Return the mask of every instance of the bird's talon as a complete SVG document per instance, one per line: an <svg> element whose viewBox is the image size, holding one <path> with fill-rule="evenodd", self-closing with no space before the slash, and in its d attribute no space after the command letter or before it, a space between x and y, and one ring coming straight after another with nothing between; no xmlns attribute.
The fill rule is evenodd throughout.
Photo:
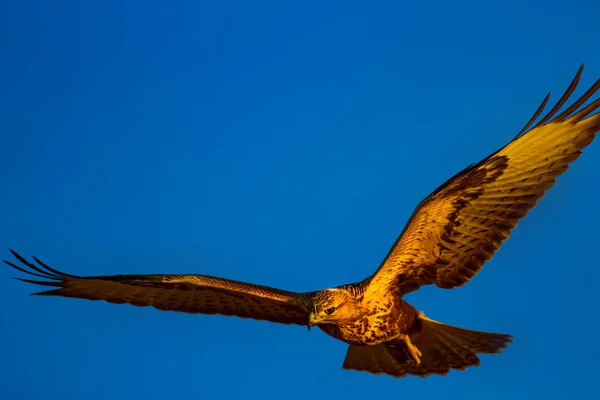
<svg viewBox="0 0 600 400"><path fill-rule="evenodd" d="M421 360L422 352L411 342L409 337L407 335L404 339L405 342L409 352L413 360L414 360L417 365L421 365Z"/></svg>

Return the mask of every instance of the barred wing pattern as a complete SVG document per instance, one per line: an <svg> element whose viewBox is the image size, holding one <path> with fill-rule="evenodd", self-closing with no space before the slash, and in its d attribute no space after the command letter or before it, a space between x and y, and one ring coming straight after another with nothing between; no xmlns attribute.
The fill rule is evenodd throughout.
<svg viewBox="0 0 600 400"><path fill-rule="evenodd" d="M204 275L133 275L91 276L83 277L68 274L55 270L34 257L39 266L31 263L14 251L10 250L22 266L6 260L4 262L20 271L45 280L17 279L26 282L56 288L51 290L35 293L35 295L58 296L95 300L104 300L110 303L126 303L138 306L151 306L157 309L202 314L218 314L288 324L307 325L308 320L307 303L310 293L295 293L273 288Z"/></svg>
<svg viewBox="0 0 600 400"><path fill-rule="evenodd" d="M374 275L363 281L369 294L399 286L402 293L408 293L428 284L434 284L442 288L451 288L463 285L475 275L500 247L519 222L555 182L556 178L567 170L569 164L581 156L581 150L591 143L600 128L600 113L591 114L600 107L600 98L577 111L600 87L600 79L584 94L556 117L552 118L566 102L578 84L583 68L583 64L568 89L558 102L532 129L528 129L540 115L549 98L549 94L528 123L510 143L475 165L469 167L452 177L419 204L403 231Z"/></svg>

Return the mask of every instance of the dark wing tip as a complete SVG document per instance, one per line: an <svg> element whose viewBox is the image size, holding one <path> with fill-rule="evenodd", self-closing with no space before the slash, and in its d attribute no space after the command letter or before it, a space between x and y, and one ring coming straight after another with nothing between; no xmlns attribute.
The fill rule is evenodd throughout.
<svg viewBox="0 0 600 400"><path fill-rule="evenodd" d="M565 105L577 87L584 69L585 63L582 63L573 79L561 97L548 113L543 117L532 127L532 125L541 114L547 104L550 97L550 91L546 96L543 101L534 114L523 128L519 132L515 137L513 141L522 136L530 130L538 127L553 121L563 121L570 117L576 120L580 120L587 116L594 111L600 106L600 100L597 100L585 107L576 114L572 115L576 111L600 89L600 78L581 96L576 100L566 109L558 115L554 115Z"/></svg>
<svg viewBox="0 0 600 400"><path fill-rule="evenodd" d="M39 264L39 266L26 260L24 257L12 249L8 249L12 254L22 265L18 265L13 262L6 260L2 260L9 266L19 271L35 277L46 279L44 280L34 280L19 278L14 278L24 282L46 286L62 286L61 283L66 278L79 278L76 276L64 273L50 267L35 257L32 258Z"/></svg>
<svg viewBox="0 0 600 400"><path fill-rule="evenodd" d="M24 282L38 285L43 286L60 287L63 285L59 282L47 281L35 280L20 278L13 278L13 279Z"/></svg>

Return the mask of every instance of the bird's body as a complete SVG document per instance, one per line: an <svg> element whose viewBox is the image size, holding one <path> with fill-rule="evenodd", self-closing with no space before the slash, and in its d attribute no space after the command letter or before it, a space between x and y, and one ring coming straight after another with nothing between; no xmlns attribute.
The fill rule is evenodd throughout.
<svg viewBox="0 0 600 400"><path fill-rule="evenodd" d="M365 299L362 288L360 284L355 284L333 289L327 289L316 294L317 297L329 294L332 291L343 291L346 300L345 305L352 310L346 318L337 319L335 324L319 323L317 318L309 323L309 327L314 323L327 334L350 345L359 346L371 346L385 344L401 348L412 361L419 363L421 354L413 345L410 339L411 335L420 331L420 316L417 310L402 298L402 294L398 291L387 292L384 297L375 299ZM311 304L322 304L316 298ZM319 315L320 310L315 310L313 315Z"/></svg>
<svg viewBox="0 0 600 400"><path fill-rule="evenodd" d="M336 316L336 324L321 324L317 318L314 322L309 322L309 326L315 324L326 333L335 338L349 344L358 345L374 345L399 339L409 333L418 314L417 310L404 300L399 292L395 291L388 292L380 298L365 298L363 294L364 290L361 284L351 284L332 289L326 289L316 293L311 304L319 304L321 307L312 311L313 316L323 313L323 305L336 304L334 299L344 297L343 307L337 306L337 312L343 313L346 307L350 311L340 317Z"/></svg>
<svg viewBox="0 0 600 400"><path fill-rule="evenodd" d="M387 291L382 297L364 297L366 282L362 282L311 293L306 299L309 315L308 327L316 325L327 334L350 345L350 349L364 347L363 353L381 346L388 352L392 351L397 354L396 359L401 356L404 366L402 373L410 373L423 376L427 375L427 369L431 367L433 353L426 354L427 360L423 360L429 365L422 365L421 352L416 344L422 341L424 333L429 344L445 347L452 354L452 349L446 344L439 342L440 335L435 328L442 330L449 328L451 332L442 333L441 336L456 336L456 338L446 337L451 347L454 340L473 340L473 335L477 335L477 353L497 353L513 339L508 335L471 331L446 325L431 320L402 298L402 292L395 290ZM463 345L457 345L461 352L470 353L468 363L464 360L456 364L457 368L478 364L478 358ZM363 360L353 361L349 350L344 366L350 369L361 369ZM335 308L336 317L329 319L326 311Z"/></svg>
<svg viewBox="0 0 600 400"><path fill-rule="evenodd" d="M476 275L528 212L591 142L600 128L600 98L581 108L600 88L600 80L562 112L555 115L573 93L582 73L582 67L561 99L538 123L531 127L546 105L547 97L531 119L513 140L478 163L462 170L439 187L418 205L402 232L374 274L360 282L314 292L298 293L211 276L159 274L149 275L79 276L59 272L35 258L37 266L10 250L23 266L6 261L11 267L44 280L17 279L52 288L37 295L61 296L153 307L158 309L200 314L222 314L286 324L317 326L327 334L349 345L343 368L395 376L445 374L451 369L462 369L480 364L477 354L497 353L512 340L509 335L467 330L431 320L404 300L404 295L430 283L448 289L463 285Z"/></svg>

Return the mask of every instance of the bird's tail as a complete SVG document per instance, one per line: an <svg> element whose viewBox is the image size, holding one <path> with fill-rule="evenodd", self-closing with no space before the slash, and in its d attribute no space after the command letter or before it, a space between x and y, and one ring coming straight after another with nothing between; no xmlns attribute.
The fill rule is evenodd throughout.
<svg viewBox="0 0 600 400"><path fill-rule="evenodd" d="M428 318L421 314L418 318L421 323L422 328L413 341L419 347L417 343L421 342L418 337L419 333L424 339L429 340L442 347L448 347L457 351L461 348L466 349L475 354L493 354L498 353L508 345L512 340L512 336L504 334L492 333L470 330L457 327L435 321ZM422 344L427 346L427 343Z"/></svg>
<svg viewBox="0 0 600 400"><path fill-rule="evenodd" d="M463 370L471 366L478 366L480 361L476 354L483 354L498 353L510 343L512 339L510 335L482 332L464 329L434 321L421 314L417 320L417 331L409 336L412 343L421 353L418 364L403 340L391 343L385 343L374 346L350 346L344 364L344 368L375 373L384 373L398 377L409 375L415 375L423 377L433 374L445 375L452 369Z"/></svg>

